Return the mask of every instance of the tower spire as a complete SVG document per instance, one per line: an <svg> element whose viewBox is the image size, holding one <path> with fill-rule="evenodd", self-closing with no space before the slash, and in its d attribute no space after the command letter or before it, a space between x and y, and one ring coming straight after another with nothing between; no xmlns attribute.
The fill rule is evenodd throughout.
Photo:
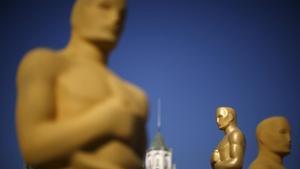
<svg viewBox="0 0 300 169"><path fill-rule="evenodd" d="M157 103L157 131L160 132L161 128L161 98L158 98Z"/></svg>
<svg viewBox="0 0 300 169"><path fill-rule="evenodd" d="M172 156L172 150L168 148L164 141L164 140L160 132L162 124L161 117L162 109L162 105L161 98L157 98L157 107L156 111L157 115L157 131L153 140L151 144L150 148L148 148L145 158L145 169L176 169L174 166Z"/></svg>

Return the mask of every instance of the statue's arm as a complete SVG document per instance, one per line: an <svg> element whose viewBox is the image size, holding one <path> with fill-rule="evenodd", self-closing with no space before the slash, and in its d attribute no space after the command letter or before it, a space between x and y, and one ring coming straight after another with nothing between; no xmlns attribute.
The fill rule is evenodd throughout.
<svg viewBox="0 0 300 169"><path fill-rule="evenodd" d="M55 88L54 84L56 71L60 70L56 59L47 52L39 50L29 53L23 61L20 66L17 79L18 86L17 105L17 129L20 146L26 162L33 165L38 165L58 158L65 157L71 154L82 146L94 139L105 138L115 130L111 121L122 121L123 128L117 130L121 136L129 133L130 127L130 120L125 117L117 115L114 116L114 112L120 111L119 100L113 97L111 97L100 103L78 116L68 120L60 121L55 121Z"/></svg>
<svg viewBox="0 0 300 169"><path fill-rule="evenodd" d="M220 169L240 168L242 168L243 164L245 144L245 140L243 134L240 132L234 132L230 134L228 140L229 138L230 150L230 159L223 161L221 161L215 164L215 168Z"/></svg>

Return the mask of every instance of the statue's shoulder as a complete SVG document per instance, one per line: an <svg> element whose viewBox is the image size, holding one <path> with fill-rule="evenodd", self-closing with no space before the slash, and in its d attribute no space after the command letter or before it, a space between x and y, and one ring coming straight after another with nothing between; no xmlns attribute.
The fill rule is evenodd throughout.
<svg viewBox="0 0 300 169"><path fill-rule="evenodd" d="M62 60L62 56L61 58L59 53L53 50L45 48L36 48L26 53L19 65L18 72L18 78L22 77L26 77L27 78L33 76L42 76L47 77L47 75L50 75L56 72L60 66L63 61Z"/></svg>
<svg viewBox="0 0 300 169"><path fill-rule="evenodd" d="M249 167L249 169L264 169L269 168L269 166L261 160L259 159L255 159L257 160L253 161Z"/></svg>
<svg viewBox="0 0 300 169"><path fill-rule="evenodd" d="M30 51L26 53L21 62L21 64L20 66L24 65L29 66L38 66L41 64L45 64L46 67L46 63L50 64L54 62L59 58L59 54L55 51L47 48L35 48L37 49L30 50Z"/></svg>
<svg viewBox="0 0 300 169"><path fill-rule="evenodd" d="M237 128L237 129L231 132L228 137L229 137L229 140L233 143L243 143L245 142L245 138L243 133L242 133L240 129Z"/></svg>
<svg viewBox="0 0 300 169"><path fill-rule="evenodd" d="M141 87L137 85L132 83L125 80L122 81L125 82L126 86L133 92L138 99L145 103L149 102L148 101L148 97L147 94Z"/></svg>
<svg viewBox="0 0 300 169"><path fill-rule="evenodd" d="M109 73L113 79L118 79L116 80L123 82L121 83L125 85L125 87L138 96L142 98L142 99L147 101L148 97L145 91L137 85L133 83L122 78L114 73L113 71L109 70L108 71Z"/></svg>

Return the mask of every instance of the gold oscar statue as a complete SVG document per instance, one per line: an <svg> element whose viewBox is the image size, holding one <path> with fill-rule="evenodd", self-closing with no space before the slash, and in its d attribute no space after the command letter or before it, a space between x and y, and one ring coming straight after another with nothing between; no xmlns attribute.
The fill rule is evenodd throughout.
<svg viewBox="0 0 300 169"><path fill-rule="evenodd" d="M56 51L45 48L34 49L25 56L19 67L17 77L17 105L16 116L18 139L21 151L26 163L32 167L38 169L141 169L142 165L146 142L146 135L145 126L147 119L147 98L142 90L117 76L107 68L108 55L115 47L122 29L126 7L126 0L76 0L72 13L71 24L72 28L70 41L64 49Z"/></svg>
<svg viewBox="0 0 300 169"><path fill-rule="evenodd" d="M256 131L256 135L259 148L258 156L252 163L248 169L283 169L285 168L283 164L283 158L290 153L291 145L291 140L290 127L288 122L286 118L282 117L271 117L264 120L258 124Z"/></svg>
<svg viewBox="0 0 300 169"><path fill-rule="evenodd" d="M246 144L245 138L243 134L239 128L237 127L236 114L235 110L233 108L227 107L219 107L216 112L216 119L219 129L224 131L225 135L224 137L212 154L211 159L211 165L212 169L242 169Z"/></svg>

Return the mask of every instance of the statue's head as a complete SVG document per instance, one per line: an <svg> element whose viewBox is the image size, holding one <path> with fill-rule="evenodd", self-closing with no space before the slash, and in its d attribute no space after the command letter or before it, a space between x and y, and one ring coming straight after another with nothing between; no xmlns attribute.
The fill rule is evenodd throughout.
<svg viewBox="0 0 300 169"><path fill-rule="evenodd" d="M230 107L219 107L218 109L217 107L216 114L216 118L217 124L219 128L219 129L223 130L227 128L230 124L236 124L236 113L234 109Z"/></svg>
<svg viewBox="0 0 300 169"><path fill-rule="evenodd" d="M257 139L259 146L261 150L267 150L280 155L286 155L290 153L291 145L291 140L290 127L288 122L286 118L282 117L272 117L267 119L266 119L259 123L256 130Z"/></svg>
<svg viewBox="0 0 300 169"><path fill-rule="evenodd" d="M120 33L122 30L124 18L126 7L126 0L76 0L73 10L71 21L72 31L82 38L89 41L99 43L106 43L115 44L118 40Z"/></svg>

